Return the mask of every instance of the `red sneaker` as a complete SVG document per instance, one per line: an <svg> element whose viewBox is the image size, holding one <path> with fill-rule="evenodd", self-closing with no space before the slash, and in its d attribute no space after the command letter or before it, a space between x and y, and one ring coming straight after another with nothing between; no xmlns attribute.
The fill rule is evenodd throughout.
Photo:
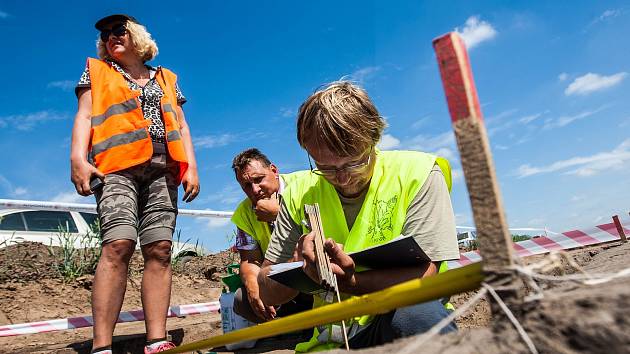
<svg viewBox="0 0 630 354"><path fill-rule="evenodd" d="M168 341L162 343L158 346L152 349L151 349L147 346L144 347L144 354L152 354L161 352L166 351L166 350L175 348L177 346L173 343Z"/></svg>

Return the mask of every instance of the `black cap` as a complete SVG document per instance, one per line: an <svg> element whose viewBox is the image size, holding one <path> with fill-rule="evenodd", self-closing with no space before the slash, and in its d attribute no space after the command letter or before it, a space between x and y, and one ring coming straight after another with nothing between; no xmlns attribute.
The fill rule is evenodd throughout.
<svg viewBox="0 0 630 354"><path fill-rule="evenodd" d="M115 14L103 18L96 22L94 27L100 31L102 31L105 29L107 25L112 23L115 22L125 22L130 21L135 23L140 24L134 17L123 14Z"/></svg>

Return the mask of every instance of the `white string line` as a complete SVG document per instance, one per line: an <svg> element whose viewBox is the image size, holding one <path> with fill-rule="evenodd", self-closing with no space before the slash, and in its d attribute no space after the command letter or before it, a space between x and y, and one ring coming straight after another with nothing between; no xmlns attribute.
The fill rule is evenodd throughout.
<svg viewBox="0 0 630 354"><path fill-rule="evenodd" d="M539 354L531 339L525 331L519 322L507 306L500 297L491 286L484 282L481 284L483 288L487 289L492 296L513 324L517 330L521 337L528 347L532 354Z"/></svg>
<svg viewBox="0 0 630 354"><path fill-rule="evenodd" d="M573 258L569 256L567 252L561 251L552 251L548 256L544 258L540 261L532 264L526 267L531 270L539 269L543 272L547 272L554 269L563 267L562 260L563 259L572 267L579 272L585 275L589 274L578 264L577 264Z"/></svg>
<svg viewBox="0 0 630 354"><path fill-rule="evenodd" d="M617 278L627 277L630 276L630 268L614 273L590 274L586 275L578 274L555 276L546 275L534 272L529 269L517 266L514 266L515 270L533 278L550 281L576 281L581 282L586 285L596 285L608 282Z"/></svg>
<svg viewBox="0 0 630 354"><path fill-rule="evenodd" d="M487 291L486 289L479 289L481 290L465 303L435 325L430 330L419 336L404 347L400 353L401 354L406 354L417 353L416 350L434 336L440 333L440 331L452 322L456 318L462 315L467 311L469 307L477 303L482 297L486 295Z"/></svg>
<svg viewBox="0 0 630 354"><path fill-rule="evenodd" d="M630 276L630 268L614 273L590 274L585 271L565 252L553 252L541 261L528 266L515 265L511 267L525 276L527 282L537 293L529 296L530 300L543 298L543 291L532 278L554 281L570 281L568 280L580 281L587 285L594 285L601 284L622 277ZM482 283L482 289L473 297L433 327L427 332L406 345L400 354L410 354L431 338L436 335L445 327L456 318L460 316L468 310L468 308L477 302L489 291L513 324L531 352L534 354L539 354L532 341L518 321L493 288L486 283ZM562 263L559 262L559 258L564 258L569 264L569 265L582 274L578 274L559 276L550 276L535 272L534 269L538 269L549 270L555 268L561 267Z"/></svg>
<svg viewBox="0 0 630 354"><path fill-rule="evenodd" d="M630 276L630 269L624 269L615 273L601 273L591 274L587 272L571 257L565 252L556 252L551 253L547 257L540 261L525 267L520 265L515 265L511 268L518 272L532 278L550 281L573 281L580 282L586 285L596 285L608 282L617 278ZM570 266L581 274L558 275L554 276L539 273L533 270L539 269L544 272L559 268L562 269L563 265L560 259L564 259Z"/></svg>

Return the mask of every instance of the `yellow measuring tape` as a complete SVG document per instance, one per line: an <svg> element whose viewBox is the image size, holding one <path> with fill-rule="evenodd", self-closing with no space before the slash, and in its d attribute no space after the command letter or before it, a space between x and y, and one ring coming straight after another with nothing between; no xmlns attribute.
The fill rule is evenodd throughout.
<svg viewBox="0 0 630 354"><path fill-rule="evenodd" d="M479 288L484 278L481 263L473 263L473 264L423 279L416 279L405 282L380 291L349 299L339 303L335 303L257 325L180 346L162 353L167 354L180 353L208 348L214 348L237 342L258 339L310 328L320 325L327 324L362 315L372 315L386 313L396 308L408 306Z"/></svg>

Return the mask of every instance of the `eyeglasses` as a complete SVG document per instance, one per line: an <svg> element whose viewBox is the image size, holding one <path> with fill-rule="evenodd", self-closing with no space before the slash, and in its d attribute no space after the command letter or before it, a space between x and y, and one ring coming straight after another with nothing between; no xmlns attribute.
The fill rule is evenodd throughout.
<svg viewBox="0 0 630 354"><path fill-rule="evenodd" d="M127 32L127 30L125 24L119 24L114 26L110 29L106 29L102 30L100 34L100 38L103 42L107 42L111 34L112 34L117 37L124 36Z"/></svg>
<svg viewBox="0 0 630 354"><path fill-rule="evenodd" d="M310 169L312 173L323 176L329 176L329 177L338 175L337 173L343 172L351 174L360 172L364 169L370 164L372 152L372 148L371 148L366 161L350 165L340 168L324 169L314 168L311 160L310 155L307 154L309 161Z"/></svg>

